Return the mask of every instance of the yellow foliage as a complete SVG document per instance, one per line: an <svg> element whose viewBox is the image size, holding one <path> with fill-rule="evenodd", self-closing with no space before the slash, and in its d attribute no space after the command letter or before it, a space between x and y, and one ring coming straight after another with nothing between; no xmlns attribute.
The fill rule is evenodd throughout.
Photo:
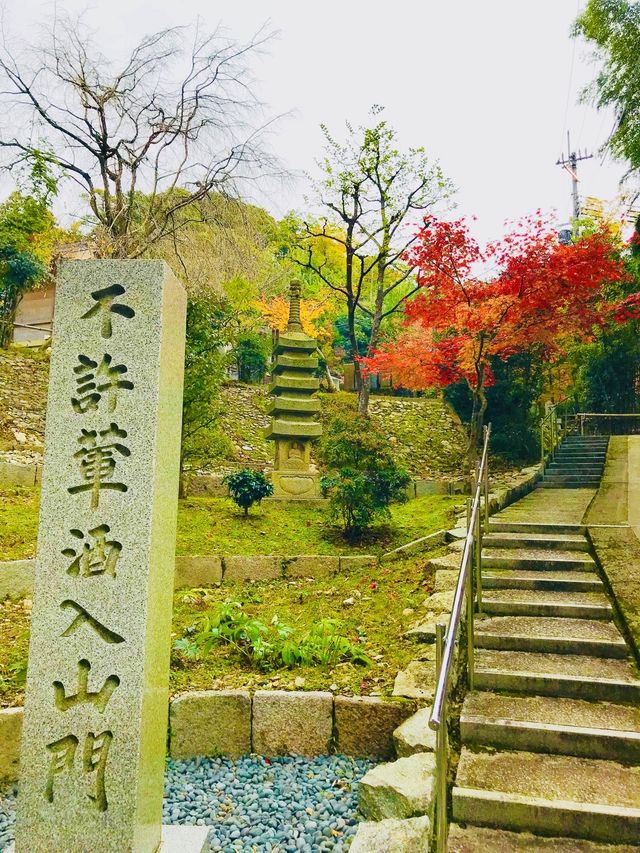
<svg viewBox="0 0 640 853"><path fill-rule="evenodd" d="M255 306L272 329L276 329L281 332L286 330L289 316L289 300L277 295L268 300L264 297L256 301ZM320 332L313 322L320 317L324 310L324 301L302 299L300 306L301 322L305 333L316 338Z"/></svg>

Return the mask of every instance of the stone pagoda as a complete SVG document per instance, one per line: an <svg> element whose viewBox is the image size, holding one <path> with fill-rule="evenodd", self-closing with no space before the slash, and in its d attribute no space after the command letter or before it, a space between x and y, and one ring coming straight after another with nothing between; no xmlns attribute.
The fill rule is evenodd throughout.
<svg viewBox="0 0 640 853"><path fill-rule="evenodd" d="M301 284L295 280L290 287L290 303L287 330L279 336L274 352L273 380L269 390L274 396L267 411L272 417L271 425L266 429L266 438L276 442L274 471L272 477L275 498L283 500L311 500L320 498L319 474L311 462L311 442L322 434L322 428L317 418L321 403L315 395L319 387L319 380L314 374L318 364L316 340L303 331L300 316Z"/></svg>

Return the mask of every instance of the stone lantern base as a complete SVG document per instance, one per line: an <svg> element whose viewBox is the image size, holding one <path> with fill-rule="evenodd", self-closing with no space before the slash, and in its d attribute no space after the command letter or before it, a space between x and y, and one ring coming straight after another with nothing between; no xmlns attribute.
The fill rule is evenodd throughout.
<svg viewBox="0 0 640 853"><path fill-rule="evenodd" d="M317 500L321 497L320 476L310 461L310 442L298 439L276 439L276 447L275 468L272 474L272 483L274 491L273 498L280 500Z"/></svg>

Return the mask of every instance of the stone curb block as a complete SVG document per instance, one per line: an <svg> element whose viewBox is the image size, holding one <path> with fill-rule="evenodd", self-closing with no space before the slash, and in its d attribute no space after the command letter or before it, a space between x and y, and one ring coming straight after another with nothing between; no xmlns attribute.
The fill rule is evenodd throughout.
<svg viewBox="0 0 640 853"><path fill-rule="evenodd" d="M337 751L352 756L361 756L385 758L394 757L393 732L415 712L415 703L407 700L384 701L379 697L355 696L335 696L335 724Z"/></svg>
<svg viewBox="0 0 640 853"><path fill-rule="evenodd" d="M336 556L299 555L297 556L286 556L282 558L283 574L285 578L310 577L320 577L335 574L339 571L340 557Z"/></svg>
<svg viewBox="0 0 640 853"><path fill-rule="evenodd" d="M174 758L227 755L231 757L267 750L272 755L305 750L303 754L322 755L338 751L354 757L388 757L392 755L394 731L415 712L415 702L394 698L334 696L329 692L258 691L252 700L251 692L242 690L193 691L176 696L169 705L169 754ZM23 708L0 709L0 784L15 782L18 778L19 756Z"/></svg>
<svg viewBox="0 0 640 853"><path fill-rule="evenodd" d="M330 752L333 732L333 695L328 692L313 691L305 692L271 691L256 691L253 700L253 717L252 746L253 752L268 756L292 754L313 756Z"/></svg>
<svg viewBox="0 0 640 853"><path fill-rule="evenodd" d="M177 556L175 560L174 588L189 587L200 587L221 583L223 574L221 557L217 555L196 556Z"/></svg>
<svg viewBox="0 0 640 853"><path fill-rule="evenodd" d="M176 759L187 759L199 755L214 756L223 755L235 758L251 753L252 700L249 691L238 690L191 692L178 697L170 703L170 756Z"/></svg>
<svg viewBox="0 0 640 853"><path fill-rule="evenodd" d="M280 561L277 557L271 556L223 556L223 581L270 580L282 577Z"/></svg>
<svg viewBox="0 0 640 853"><path fill-rule="evenodd" d="M408 543L382 555L381 561L386 562L430 550L434 547L441 544L445 544L447 540L447 531L443 530L439 530L431 534Z"/></svg>
<svg viewBox="0 0 640 853"><path fill-rule="evenodd" d="M31 486L35 485L41 481L41 472L42 468L41 464L36 463L20 464L13 463L6 460L0 460L0 483L19 486Z"/></svg>
<svg viewBox="0 0 640 853"><path fill-rule="evenodd" d="M35 559L27 559L25 560L20 560L0 562L0 600L8 597L15 598L30 597L32 593L34 580L35 568Z"/></svg>

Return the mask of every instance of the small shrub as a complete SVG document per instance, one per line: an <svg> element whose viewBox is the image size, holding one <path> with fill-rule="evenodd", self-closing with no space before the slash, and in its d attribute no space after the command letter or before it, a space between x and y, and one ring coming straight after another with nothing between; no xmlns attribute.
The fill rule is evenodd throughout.
<svg viewBox="0 0 640 853"><path fill-rule="evenodd" d="M381 518L390 518L389 506L393 501L404 502L407 498L406 490L410 482L409 474L397 464L389 447L387 439L373 427L371 421L353 414L342 414L331 423L320 448L320 455L329 472L321 480L323 491L330 498L330 513L332 520L340 520L347 538L352 539L359 535L375 521Z"/></svg>
<svg viewBox="0 0 640 853"><path fill-rule="evenodd" d="M189 629L184 638L174 641L174 650L187 659L198 660L209 655L214 647L221 644L231 645L246 662L262 670L267 670L315 665L330 666L343 661L365 666L371 665L371 660L362 649L348 638L339 634L339 623L332 619L319 620L307 631L297 638L293 628L283 623L276 616L267 624L246 614L240 603L227 600ZM197 595L199 591L194 589L193 594Z"/></svg>
<svg viewBox="0 0 640 853"><path fill-rule="evenodd" d="M258 503L264 498L273 494L273 486L262 472L244 469L236 473L225 477L224 481L227 485L230 497L243 510L246 518L249 509L254 503Z"/></svg>

